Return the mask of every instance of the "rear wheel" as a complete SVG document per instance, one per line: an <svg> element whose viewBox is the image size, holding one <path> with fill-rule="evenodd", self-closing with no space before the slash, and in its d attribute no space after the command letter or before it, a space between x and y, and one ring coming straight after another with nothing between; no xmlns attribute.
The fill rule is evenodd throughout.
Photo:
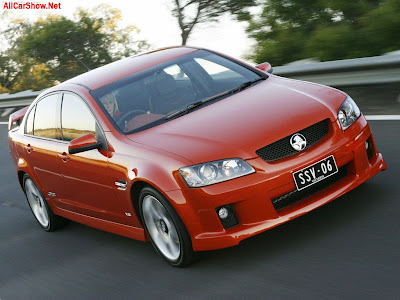
<svg viewBox="0 0 400 300"><path fill-rule="evenodd" d="M191 263L194 257L191 241L190 237L183 223L176 212L171 205L159 192L152 188L146 187L141 191L139 205L141 217L146 231L153 245L160 255L171 265L177 267L183 267Z"/></svg>
<svg viewBox="0 0 400 300"><path fill-rule="evenodd" d="M25 193L28 203L33 214L40 226L46 231L53 231L65 225L69 221L54 214L48 204L46 200L35 183L29 176L25 174L23 180Z"/></svg>

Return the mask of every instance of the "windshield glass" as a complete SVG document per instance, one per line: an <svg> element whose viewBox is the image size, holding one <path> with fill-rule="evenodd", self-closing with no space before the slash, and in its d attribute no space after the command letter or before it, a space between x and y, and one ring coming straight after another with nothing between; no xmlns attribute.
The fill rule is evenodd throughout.
<svg viewBox="0 0 400 300"><path fill-rule="evenodd" d="M230 60L205 50L199 50L134 74L90 92L114 125L121 133L129 134L144 130L168 121L166 117L189 107L193 104L218 95L225 92L233 90L245 83L256 80L262 76L258 73ZM225 98L216 97L215 101Z"/></svg>

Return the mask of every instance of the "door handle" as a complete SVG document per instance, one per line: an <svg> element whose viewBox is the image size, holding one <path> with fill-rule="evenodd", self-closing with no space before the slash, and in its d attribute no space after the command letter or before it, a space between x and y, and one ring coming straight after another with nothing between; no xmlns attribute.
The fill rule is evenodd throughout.
<svg viewBox="0 0 400 300"><path fill-rule="evenodd" d="M25 150L29 153L31 153L33 150L33 146L32 148L30 144L29 144L25 146L24 145Z"/></svg>
<svg viewBox="0 0 400 300"><path fill-rule="evenodd" d="M65 152L62 154L58 154L58 156L61 160L62 159L63 162L67 162L70 158Z"/></svg>

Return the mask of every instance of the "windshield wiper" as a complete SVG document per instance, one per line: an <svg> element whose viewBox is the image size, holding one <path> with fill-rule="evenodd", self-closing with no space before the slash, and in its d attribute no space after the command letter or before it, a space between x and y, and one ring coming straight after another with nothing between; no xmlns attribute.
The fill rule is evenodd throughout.
<svg viewBox="0 0 400 300"><path fill-rule="evenodd" d="M170 114L164 117L165 120L168 120L184 113L186 113L191 110L206 103L211 101L229 94L233 92L230 90L224 92L205 99L201 101L196 102L189 105L185 108L183 109Z"/></svg>
<svg viewBox="0 0 400 300"><path fill-rule="evenodd" d="M238 87L232 90L233 91L238 92L246 88L251 86L255 83L266 79L267 78L261 77L258 78L251 81L246 82L242 84Z"/></svg>
<svg viewBox="0 0 400 300"><path fill-rule="evenodd" d="M189 105L185 108L183 109L170 114L164 117L165 121L185 113L188 113L189 111L206 103L227 95L236 93L254 84L254 83L267 79L263 77L260 77L256 79L251 81L249 81L244 83L239 86L227 91L218 94L205 99L201 101L196 102Z"/></svg>

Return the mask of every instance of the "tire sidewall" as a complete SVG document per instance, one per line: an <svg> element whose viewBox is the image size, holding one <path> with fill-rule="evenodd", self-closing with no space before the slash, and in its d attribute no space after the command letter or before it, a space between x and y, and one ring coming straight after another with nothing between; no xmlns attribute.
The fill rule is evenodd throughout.
<svg viewBox="0 0 400 300"><path fill-rule="evenodd" d="M48 204L46 199L36 183L35 182L29 175L25 174L23 178L23 183L24 191L28 204L29 207L35 219L42 229L46 231L51 231L53 230L52 226L54 221L54 215L51 209ZM49 221L47 226L45 227L39 222L34 213L27 197L26 189L25 185L27 180L31 180L33 184L34 184L44 201L45 208L47 212Z"/></svg>
<svg viewBox="0 0 400 300"><path fill-rule="evenodd" d="M189 264L192 260L193 253L191 240L190 236L187 231L187 230L179 216L166 198L160 193L156 190L149 187L144 187L140 193L139 200L139 207L141 220L145 230L153 246L157 251L167 262L173 266L178 267L183 267ZM164 207L170 216L173 223L177 231L179 239L180 247L180 254L177 260L170 260L162 253L154 242L147 228L145 220L144 220L142 208L143 200L148 194L156 198Z"/></svg>

